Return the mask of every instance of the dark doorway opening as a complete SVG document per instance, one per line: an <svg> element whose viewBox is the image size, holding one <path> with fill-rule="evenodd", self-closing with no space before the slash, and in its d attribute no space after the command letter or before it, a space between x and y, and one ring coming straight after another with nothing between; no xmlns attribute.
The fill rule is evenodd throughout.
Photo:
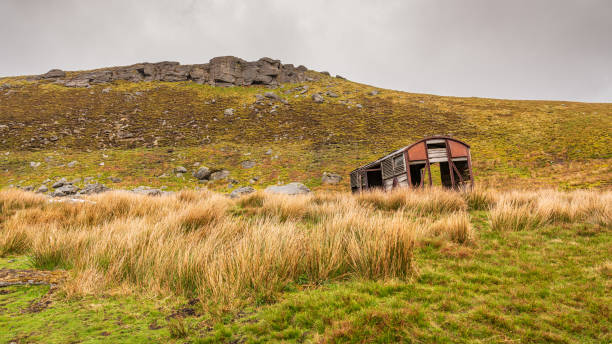
<svg viewBox="0 0 612 344"><path fill-rule="evenodd" d="M366 171L367 175L368 187L371 188L382 187L383 185L382 171L378 170L379 171Z"/></svg>
<svg viewBox="0 0 612 344"><path fill-rule="evenodd" d="M421 185L424 174L423 171L424 173L425 164L412 164L414 165L410 165L410 177L412 186L417 187Z"/></svg>

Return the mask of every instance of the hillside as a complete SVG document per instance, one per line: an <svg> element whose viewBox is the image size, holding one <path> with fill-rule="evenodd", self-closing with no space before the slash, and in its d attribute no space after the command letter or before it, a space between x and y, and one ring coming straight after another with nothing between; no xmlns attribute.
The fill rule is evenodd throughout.
<svg viewBox="0 0 612 344"><path fill-rule="evenodd" d="M460 98L408 93L372 87L266 58L251 62L223 56L204 64L188 65L166 62L72 72L53 70L43 75L0 78L0 343L454 343L600 343L611 341L612 225L612 137L612 104ZM477 188L458 191L435 187L349 194L348 171L388 152L433 134L451 135L470 144ZM258 191L234 199L222 194L250 184L257 189L292 181L304 183L316 192L290 196ZM117 190L66 198L52 198L33 192L43 185L46 195L64 188L108 190L100 183ZM126 193L139 185L178 191L150 198L151 188ZM324 171L343 175L339 184L322 184Z"/></svg>
<svg viewBox="0 0 612 344"><path fill-rule="evenodd" d="M612 105L553 101L525 101L448 97L387 90L300 68L300 76L289 80L294 83L252 83L248 86L217 87L185 75L186 81L166 81L160 71L148 78L94 82L91 76L110 69L60 74L71 80L87 80L88 87L54 78L34 77L0 78L0 185L37 186L46 179L89 177L108 184L107 177L118 177L112 188L140 185L163 186L173 189L198 186L198 180L191 176L197 165L230 170L231 186L252 184L257 188L270 184L300 181L311 187L320 188L320 178L323 171L338 173L344 177L340 185L322 187L348 190L347 172L368 161L430 134L448 134L470 143L477 182L501 188L530 186L577 187L610 187L612 172L610 168L611 151ZM225 180L208 186L225 191L231 189ZM183 165L189 172L177 177L173 169ZM322 95L322 102L314 102L314 94Z"/></svg>

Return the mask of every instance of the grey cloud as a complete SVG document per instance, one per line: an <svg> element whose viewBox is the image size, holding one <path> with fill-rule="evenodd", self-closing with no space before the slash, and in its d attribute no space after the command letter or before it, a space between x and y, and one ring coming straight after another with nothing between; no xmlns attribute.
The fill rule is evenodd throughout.
<svg viewBox="0 0 612 344"><path fill-rule="evenodd" d="M237 1L143 1L44 1L5 0L0 3L0 75L40 74L52 68L75 70L148 61L174 60L183 63L199 63L219 55L234 55L250 60L265 56L279 58L286 63L303 64L312 69L329 71L359 82L406 91L445 95L527 99L553 99L612 102L612 2L608 0L524 0L502 1L493 0L343 1L289 1L285 0Z"/></svg>

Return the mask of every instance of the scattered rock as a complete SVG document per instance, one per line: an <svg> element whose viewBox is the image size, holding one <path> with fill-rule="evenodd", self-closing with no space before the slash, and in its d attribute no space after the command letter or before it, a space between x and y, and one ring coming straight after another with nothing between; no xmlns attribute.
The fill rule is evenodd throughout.
<svg viewBox="0 0 612 344"><path fill-rule="evenodd" d="M280 101L282 98L277 94L273 92L265 92L264 95L266 98L276 100L276 101Z"/></svg>
<svg viewBox="0 0 612 344"><path fill-rule="evenodd" d="M324 172L322 176L321 180L323 184L337 184L341 181L342 177L339 174L333 173Z"/></svg>
<svg viewBox="0 0 612 344"><path fill-rule="evenodd" d="M107 88L102 89L102 93L108 93L112 90L111 89L110 87L105 87Z"/></svg>
<svg viewBox="0 0 612 344"><path fill-rule="evenodd" d="M245 187L241 187L237 189L232 191L229 196L231 198L238 198L244 195L246 195L255 192L255 189L252 187L249 186Z"/></svg>
<svg viewBox="0 0 612 344"><path fill-rule="evenodd" d="M324 102L324 98L318 93L314 93L312 96L312 100L316 103L320 103Z"/></svg>
<svg viewBox="0 0 612 344"><path fill-rule="evenodd" d="M379 91L375 90L373 90L369 92L369 96L370 95L374 96L379 94Z"/></svg>
<svg viewBox="0 0 612 344"><path fill-rule="evenodd" d="M211 181L224 179L228 177L230 174L230 172L229 171L224 169L224 170L217 171L210 174L209 178Z"/></svg>
<svg viewBox="0 0 612 344"><path fill-rule="evenodd" d="M247 169L254 167L257 164L253 161L247 160L242 162L241 165L242 168Z"/></svg>
<svg viewBox="0 0 612 344"><path fill-rule="evenodd" d="M326 95L330 97L335 98L339 97L339 95L332 91L328 91L327 90Z"/></svg>
<svg viewBox="0 0 612 344"><path fill-rule="evenodd" d="M183 166L177 166L176 168L175 166L174 172L177 173L187 173L187 169Z"/></svg>
<svg viewBox="0 0 612 344"><path fill-rule="evenodd" d="M68 183L66 178L62 178L58 180L53 184L52 183L52 188L56 189L61 187Z"/></svg>
<svg viewBox="0 0 612 344"><path fill-rule="evenodd" d="M26 186L22 188L22 190L27 191L33 191L34 189L34 187L32 186Z"/></svg>
<svg viewBox="0 0 612 344"><path fill-rule="evenodd" d="M131 190L131 191L135 193L150 196L157 196L162 195L163 191L159 189L155 189L150 187L144 186L140 186L138 187Z"/></svg>
<svg viewBox="0 0 612 344"><path fill-rule="evenodd" d="M73 185L69 184L64 184L64 185L60 187L55 189L51 194L52 197L62 197L70 195L74 195L79 189L79 188Z"/></svg>
<svg viewBox="0 0 612 344"><path fill-rule="evenodd" d="M273 151L271 150L273 149L269 149L264 153L267 155L271 155Z"/></svg>
<svg viewBox="0 0 612 344"><path fill-rule="evenodd" d="M71 168L75 166L77 163L77 161L72 161L68 163L67 166L67 167Z"/></svg>
<svg viewBox="0 0 612 344"><path fill-rule="evenodd" d="M336 75L336 78L343 80L346 80L346 78L340 75Z"/></svg>
<svg viewBox="0 0 612 344"><path fill-rule="evenodd" d="M265 190L265 192L277 194L295 195L300 194L306 194L311 192L310 189L303 184L298 182L294 182L284 185L280 185L278 186L274 185L268 186Z"/></svg>
<svg viewBox="0 0 612 344"><path fill-rule="evenodd" d="M38 188L36 192L39 193L45 193L49 191L47 186L43 184L44 185L42 185Z"/></svg>
<svg viewBox="0 0 612 344"><path fill-rule="evenodd" d="M96 183L91 183L93 184L88 184L83 187L78 193L79 195L83 195L96 194L108 191L112 190L111 189L102 184Z"/></svg>
<svg viewBox="0 0 612 344"><path fill-rule="evenodd" d="M49 179L47 179L43 181L42 184L47 184L51 182L51 180Z"/></svg>
<svg viewBox="0 0 612 344"><path fill-rule="evenodd" d="M232 116L234 115L234 111L235 111L233 108L229 108L224 110L224 116Z"/></svg>
<svg viewBox="0 0 612 344"><path fill-rule="evenodd" d="M36 168L40 166L42 164L39 162L32 162L34 161L30 162L30 166L33 168Z"/></svg>
<svg viewBox="0 0 612 344"><path fill-rule="evenodd" d="M211 170L209 168L205 167L201 167L193 174L195 178L199 180L203 180L208 179L208 178L211 174Z"/></svg>
<svg viewBox="0 0 612 344"><path fill-rule="evenodd" d="M361 104L356 104L356 107L360 109L363 107Z"/></svg>
<svg viewBox="0 0 612 344"><path fill-rule="evenodd" d="M116 183L118 183L122 181L122 179L118 177L116 177L112 176L108 178L111 182Z"/></svg>
<svg viewBox="0 0 612 344"><path fill-rule="evenodd" d="M327 76L330 76L330 73L327 71L321 71L320 73Z"/></svg>

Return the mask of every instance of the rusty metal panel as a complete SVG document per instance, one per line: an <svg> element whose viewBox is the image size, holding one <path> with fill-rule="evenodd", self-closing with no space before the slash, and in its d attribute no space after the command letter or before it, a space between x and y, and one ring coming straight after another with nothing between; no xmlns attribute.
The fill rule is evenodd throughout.
<svg viewBox="0 0 612 344"><path fill-rule="evenodd" d="M427 158L425 141L420 143L415 145L411 147L408 151L408 156L410 161L421 160L426 160Z"/></svg>
<svg viewBox="0 0 612 344"><path fill-rule="evenodd" d="M468 148L462 144L458 142L452 140L448 140L452 157L467 157L468 155Z"/></svg>

